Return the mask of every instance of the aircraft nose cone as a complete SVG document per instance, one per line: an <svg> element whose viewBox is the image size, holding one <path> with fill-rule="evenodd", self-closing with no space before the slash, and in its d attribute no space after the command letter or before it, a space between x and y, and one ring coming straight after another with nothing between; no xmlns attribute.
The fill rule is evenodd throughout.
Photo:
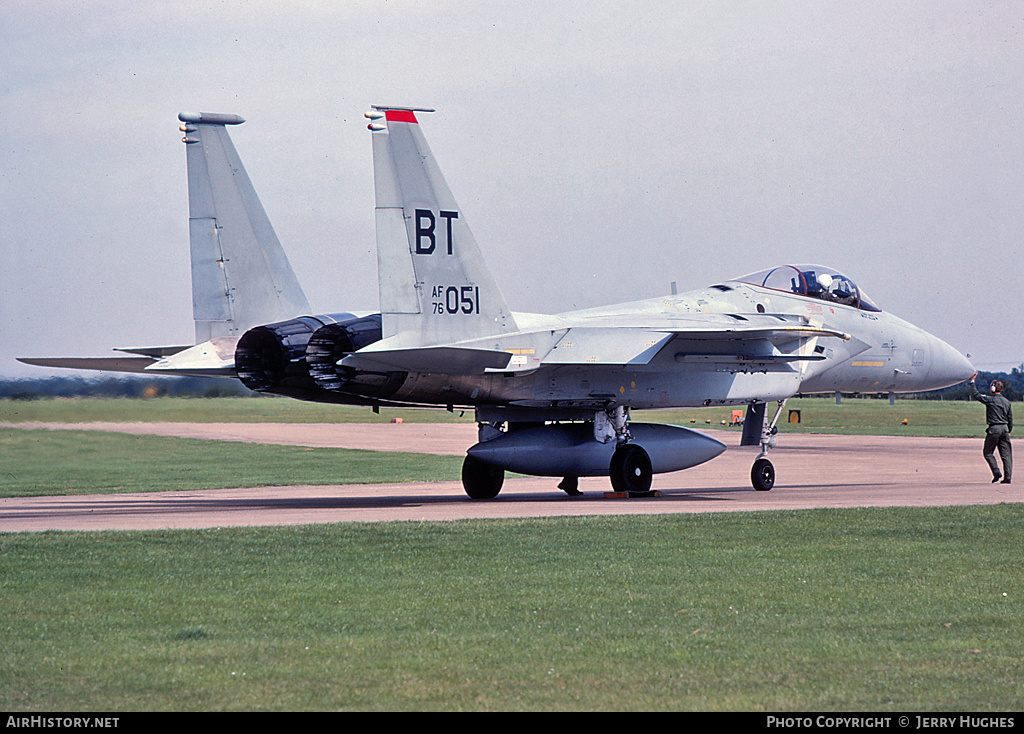
<svg viewBox="0 0 1024 734"><path fill-rule="evenodd" d="M938 389L958 384L968 379L974 375L976 370L967 358L947 343L935 337L931 337L933 342L931 350L932 356L931 366L928 375L928 381L933 386L928 389Z"/></svg>

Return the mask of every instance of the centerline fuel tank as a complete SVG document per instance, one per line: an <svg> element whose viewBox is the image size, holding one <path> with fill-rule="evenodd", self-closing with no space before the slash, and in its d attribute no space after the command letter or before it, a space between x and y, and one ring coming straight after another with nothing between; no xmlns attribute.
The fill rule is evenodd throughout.
<svg viewBox="0 0 1024 734"><path fill-rule="evenodd" d="M468 454L482 461L519 473L542 476L608 476L610 463L616 447L615 441L601 443L594 439L593 424L581 422L543 425L506 432L496 438L476 444L468 449ZM721 454L727 448L721 441L694 430L678 426L663 424L631 423L629 427L633 444L640 446L648 453L654 474L676 471L699 465Z"/></svg>

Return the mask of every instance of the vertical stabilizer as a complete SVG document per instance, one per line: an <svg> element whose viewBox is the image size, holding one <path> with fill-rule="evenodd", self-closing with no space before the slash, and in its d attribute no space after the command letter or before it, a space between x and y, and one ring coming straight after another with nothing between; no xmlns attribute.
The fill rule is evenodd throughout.
<svg viewBox="0 0 1024 734"><path fill-rule="evenodd" d="M427 144L412 108L375 107L368 115L373 136L378 264L383 336L392 339L391 346L405 348L444 344L516 331L516 325L502 295L486 265L473 236Z"/></svg>
<svg viewBox="0 0 1024 734"><path fill-rule="evenodd" d="M224 336L239 336L251 326L284 320L310 312L309 305L224 126L245 122L236 114L180 113L187 155L190 236L194 316L197 343Z"/></svg>

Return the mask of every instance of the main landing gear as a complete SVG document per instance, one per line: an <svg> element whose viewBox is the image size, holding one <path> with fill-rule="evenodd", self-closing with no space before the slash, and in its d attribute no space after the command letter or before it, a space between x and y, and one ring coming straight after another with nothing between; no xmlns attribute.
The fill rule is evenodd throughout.
<svg viewBox="0 0 1024 734"><path fill-rule="evenodd" d="M648 453L640 446L631 442L632 438L628 425L630 416L629 408L622 406L616 406L605 411L599 412L595 415L594 438L601 443L607 443L614 439L617 444L609 465L609 473L613 494L632 496L645 495L650 492L653 476L652 464Z"/></svg>
<svg viewBox="0 0 1024 734"><path fill-rule="evenodd" d="M462 481L465 492L472 499L480 500L493 499L499 494L504 480L504 469L480 460L470 456L466 456L462 469Z"/></svg>
<svg viewBox="0 0 1024 734"><path fill-rule="evenodd" d="M649 492L653 477L652 464L646 451L636 444L626 443L617 447L610 462L610 480L614 492L632 494Z"/></svg>
<svg viewBox="0 0 1024 734"><path fill-rule="evenodd" d="M647 451L641 446L632 442L632 436L629 430L629 409L621 405L595 413L593 425L593 440L599 444L616 444L608 465L608 472L613 492L609 495L634 497L655 495L651 491L653 476L652 461ZM499 463L490 463L469 454L464 461L462 469L462 481L465 492L471 499L484 500L496 498L502 488L505 471ZM503 436L498 423L479 423L479 442L485 443ZM580 495L578 476L567 474L557 486L572 498ZM596 474L594 466L585 470L587 475ZM528 448L537 448L534 443Z"/></svg>
<svg viewBox="0 0 1024 734"><path fill-rule="evenodd" d="M767 457L769 447L775 446L777 430L776 425L785 405L786 400L779 401L778 408L771 422L763 427L760 441L761 452L753 464L751 471L751 480L753 488L758 491L769 491L773 488L775 481L775 469Z"/></svg>
<svg viewBox="0 0 1024 734"><path fill-rule="evenodd" d="M626 443L616 447L609 465L609 476L613 492L605 496L652 496L651 489L653 477L652 463L646 450L636 444ZM558 488L564 491L572 498L583 494L578 488L578 477L568 475L558 484Z"/></svg>

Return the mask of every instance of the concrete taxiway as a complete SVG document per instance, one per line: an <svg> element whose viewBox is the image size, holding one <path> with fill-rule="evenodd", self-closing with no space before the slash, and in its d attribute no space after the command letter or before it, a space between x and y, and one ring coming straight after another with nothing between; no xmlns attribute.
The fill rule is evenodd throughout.
<svg viewBox="0 0 1024 734"><path fill-rule="evenodd" d="M445 521L475 518L512 518L561 516L727 512L841 507L954 506L1023 502L1020 485L992 484L981 454L982 439L967 439L783 434L770 455L777 472L775 489L756 493L750 486L749 471L758 449L737 447L739 434L707 430L729 445L729 450L711 462L685 471L655 476L653 486L663 496L639 499L607 499L607 478L582 478L583 497L569 498L556 488L557 479L509 477L496 501L469 501L458 482L237 488L200 491L0 499L0 531L196 528L376 521ZM474 424L233 424L123 423L55 424L17 423L4 428L83 429L220 440L462 455L475 440Z"/></svg>

